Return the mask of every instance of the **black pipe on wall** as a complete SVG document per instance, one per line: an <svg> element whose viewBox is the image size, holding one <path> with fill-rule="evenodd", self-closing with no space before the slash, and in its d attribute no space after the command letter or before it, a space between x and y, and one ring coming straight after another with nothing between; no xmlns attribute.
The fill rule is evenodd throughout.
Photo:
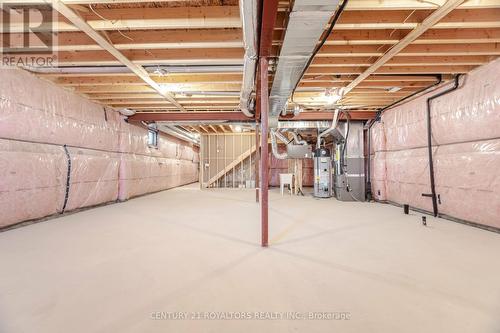
<svg viewBox="0 0 500 333"><path fill-rule="evenodd" d="M371 152L370 154L371 146L371 129L375 122L379 121L383 112L388 109L396 105L424 92L433 87L437 86L442 83L442 74L435 74L436 82L428 86L409 95L404 97L385 107L378 110L377 114L375 118L369 121L367 125L368 137L368 155L367 157L368 161L367 165L366 189L366 194L367 198L372 198L373 196L371 192ZM421 76L423 75L417 74L411 76ZM423 76L428 76L427 74Z"/></svg>
<svg viewBox="0 0 500 333"><path fill-rule="evenodd" d="M432 144L432 134L431 111L431 102L436 99L451 92L459 88L459 83L460 73L454 77L454 85L450 88L443 91L431 97L427 98L427 133L429 164L429 171L430 179L431 193L429 194L423 193L422 196L432 198L433 212L434 217L438 217L438 203L435 186L435 180L433 159Z"/></svg>

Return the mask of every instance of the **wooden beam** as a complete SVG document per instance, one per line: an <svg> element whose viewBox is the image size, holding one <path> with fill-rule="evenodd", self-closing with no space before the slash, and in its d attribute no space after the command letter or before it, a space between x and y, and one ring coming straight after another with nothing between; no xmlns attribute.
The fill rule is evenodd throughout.
<svg viewBox="0 0 500 333"><path fill-rule="evenodd" d="M150 3L152 0L118 0L120 1L114 0L62 0L63 3L68 5L83 4L107 4L111 5L119 3L130 3L134 4L143 3ZM33 5L40 4L47 4L47 0L2 0L3 3L8 4L29 4ZM159 3L163 2L167 3L172 2L184 2L182 1L188 2L188 0L156 0L155 2Z"/></svg>
<svg viewBox="0 0 500 333"><path fill-rule="evenodd" d="M249 122L253 121L240 112L223 112L171 112L165 113L147 112L149 113L143 112L137 113L129 118L128 117L129 121L174 121L178 122L187 121L228 121L245 122Z"/></svg>
<svg viewBox="0 0 500 333"><path fill-rule="evenodd" d="M495 43L500 42L500 28L480 29L431 29L423 33L420 37L415 40L412 44L450 44L473 43ZM404 29L360 30L333 30L325 44L326 45L345 45L396 44L412 30Z"/></svg>
<svg viewBox="0 0 500 333"><path fill-rule="evenodd" d="M110 77L108 76L117 77L134 77L135 73L127 72L112 73L106 72L86 72L82 73L60 72L48 73L36 73L37 76L42 77L48 78L63 77ZM241 74L243 70L241 70L236 66L234 70L230 71L220 71L216 68L209 73L212 75L216 75ZM168 76L171 77L181 77L185 75L196 75L195 71L190 73L169 73ZM154 74L153 77L158 77L158 75Z"/></svg>
<svg viewBox="0 0 500 333"><path fill-rule="evenodd" d="M182 104L185 109L189 109L193 107L200 108L206 108L204 107L215 109L220 109L225 108L231 110L237 109L238 103L227 104L199 103L193 104L195 103L185 103ZM173 108L167 108L164 104L158 103L160 104L140 103L118 104L110 103L109 106L116 107L129 107L134 109L145 108L161 110L167 109L171 110Z"/></svg>
<svg viewBox="0 0 500 333"><path fill-rule="evenodd" d="M324 46L318 53L316 57L369 57L382 56L391 50L391 56L388 60L395 56L451 56L474 55L496 55L500 54L500 47L498 43L462 44L441 44L419 45L409 45L411 42L411 36L408 36L409 42L405 39L401 40L406 40L405 44L398 44L393 46L389 45L336 45ZM397 47L398 53L392 50Z"/></svg>
<svg viewBox="0 0 500 333"><path fill-rule="evenodd" d="M423 66L448 65L479 65L487 63L494 59L490 55L473 55L451 56L405 56L399 55L391 59L382 66L412 66L416 65ZM357 66L362 66L367 67L374 63L375 59L372 57L333 57L329 58L325 57L316 57L310 67L334 67Z"/></svg>
<svg viewBox="0 0 500 333"><path fill-rule="evenodd" d="M83 93L137 93L154 92L155 90L151 87L147 86L125 85L110 85L108 86L88 86L74 87L74 90ZM239 91L241 87L241 84L217 84L219 85L211 84L172 84L172 87L164 87L170 89L170 91L176 93L180 93L183 91Z"/></svg>
<svg viewBox="0 0 500 333"><path fill-rule="evenodd" d="M434 0L430 1L414 0L355 0L348 3L345 10L374 10L372 11L387 10L418 9L436 9L438 6L442 6L447 0ZM467 1L458 7L464 9L489 8L500 8L500 2L496 0L476 0L472 1Z"/></svg>
<svg viewBox="0 0 500 333"><path fill-rule="evenodd" d="M439 10L443 10L452 4L448 0L441 6L437 6L428 10L419 10L407 9L401 10L375 11L371 10L361 11L345 11L339 19L338 24L334 29L340 29L343 24L349 25L350 24L371 24L375 23L384 24L400 24L404 26L406 24L419 24ZM461 23L485 23L498 21L498 17L500 12L500 8L466 9L458 9L454 6L452 10L447 12L442 16L434 24L439 23L444 25Z"/></svg>
<svg viewBox="0 0 500 333"><path fill-rule="evenodd" d="M236 29L216 29L170 30L166 34L164 30L136 30L123 32L113 31L109 30L105 31L108 40L119 50L187 49L200 48L242 48L242 30ZM60 32L57 36L57 42L52 49L54 51L97 51L102 48L83 32ZM12 46L22 46L25 34L21 33L13 33L9 35L9 41ZM30 41L30 47L43 46L42 41Z"/></svg>
<svg viewBox="0 0 500 333"><path fill-rule="evenodd" d="M194 106L184 105L185 109L189 111L198 111L202 112L207 111L213 112L211 111L231 112L237 109L235 106L220 106L212 105L208 106L192 105ZM165 106L167 107L159 106L155 106L147 105L145 106L136 106L133 108L137 111L158 112L174 112L178 110L175 106Z"/></svg>
<svg viewBox="0 0 500 333"><path fill-rule="evenodd" d="M205 133L205 134L209 133L204 127L200 125L199 127L198 125L199 132L201 133Z"/></svg>
<svg viewBox="0 0 500 333"><path fill-rule="evenodd" d="M358 85L367 77L375 72L393 57L400 52L427 30L438 22L444 17L465 1L463 0L449 0L435 11L429 16L416 28L403 38L400 42L395 45L373 64L348 85L345 89L345 93L349 93L352 89Z"/></svg>
<svg viewBox="0 0 500 333"><path fill-rule="evenodd" d="M53 0L52 6L69 20L77 27L88 35L97 42L100 46L111 54L123 64L126 66L139 77L151 86L156 91L181 110L186 111L179 103L178 104L171 94L165 91L155 82L149 77L149 75L143 67L135 64L131 61L119 51L101 35L96 31L75 12L59 0Z"/></svg>
<svg viewBox="0 0 500 333"><path fill-rule="evenodd" d="M141 100L141 99L156 100L163 99L163 97L159 95L155 92L149 93L118 93L114 94L86 93L88 97L94 100L121 100L125 99L130 100L130 99ZM220 96L212 95L208 97L205 95L198 95L194 94L191 98L196 100L197 99L205 99L210 98L208 99L223 98L232 98L221 94ZM181 93L179 96L183 96Z"/></svg>
<svg viewBox="0 0 500 333"><path fill-rule="evenodd" d="M305 98L310 97L317 98L321 97L324 98L324 90L315 90L317 91L312 91L306 92L302 91L298 91L295 93L295 97L301 98ZM379 94L382 90L375 89L369 88L361 88L357 87L351 91L352 96L353 95L368 95ZM391 94L404 94L404 92L412 91L416 88L410 87L401 87L403 88L399 91ZM434 81L435 83L436 79L435 77ZM432 83L428 83L429 86Z"/></svg>
<svg viewBox="0 0 500 333"><path fill-rule="evenodd" d="M446 0L434 0L430 1L414 0L356 0L348 3L345 10L390 10L413 9L434 9L438 6L444 4ZM152 0L118 0L91 0L63 0L63 3L70 5L77 4L107 4L111 5L119 3L127 4L128 3L135 4L146 3L150 3ZM466 9L489 8L500 8L500 3L496 0L470 0L461 5L459 8ZM6 4L46 4L46 0L3 0L2 2ZM156 0L155 3L184 2L188 3L188 0ZM285 5L289 5L287 1Z"/></svg>
<svg viewBox="0 0 500 333"><path fill-rule="evenodd" d="M211 100L201 99L197 100L187 99L177 99L178 102L184 105L192 105L196 104L201 105L237 105L239 101L238 99L228 100ZM136 100L134 99L128 100L118 100L100 101L103 103L114 105L164 105L167 103L163 100L154 100L149 99L145 100Z"/></svg>
<svg viewBox="0 0 500 333"><path fill-rule="evenodd" d="M148 51L142 50L130 50L121 52L114 48L118 52L119 52L125 57L137 64L145 65L204 64L242 64L242 60L244 53L243 49L239 48L225 49L189 49L155 50ZM102 49L101 51L56 52L58 66L65 66L118 65L122 63Z"/></svg>
<svg viewBox="0 0 500 333"><path fill-rule="evenodd" d="M431 82L435 81L435 76L431 75L427 76L423 75L415 76L410 75L406 76L402 75L372 75L365 81L372 82L400 81L409 81L414 82L418 81L427 82ZM352 77L348 75L332 76L315 76L317 75L312 76L306 74L305 77L304 82L307 82L309 80L319 80L324 79L333 82L350 82L352 79Z"/></svg>
<svg viewBox="0 0 500 333"><path fill-rule="evenodd" d="M241 84L242 79L242 75L236 74L202 74L180 75L168 74L165 76L154 76L153 79L157 84L169 84L192 83L200 84L221 83ZM112 75L105 77L78 77L78 74L75 74L75 77L64 77L55 79L53 82L59 85L68 86L81 86L88 85L92 86L103 85L145 85L144 81L138 77L134 76L128 77L116 77Z"/></svg>
<svg viewBox="0 0 500 333"><path fill-rule="evenodd" d="M213 132L214 133L218 133L218 129L212 125L208 125L208 126Z"/></svg>
<svg viewBox="0 0 500 333"><path fill-rule="evenodd" d="M432 10L409 10L393 10L345 11L335 26L335 30L362 30L397 29L416 29L424 19L432 14ZM484 8L482 9L456 9L444 16L441 21L433 25L432 29L452 29L475 28L496 28L500 27L500 22L498 19L500 8ZM277 26L283 30L286 26L286 21L287 17L286 13L279 13Z"/></svg>
<svg viewBox="0 0 500 333"><path fill-rule="evenodd" d="M241 28L241 22L239 16L239 6L201 6L199 7L174 7L156 8L152 7L146 8L100 8L96 10L100 16L104 17L108 20L104 20L92 12L82 15L83 19L92 29L97 31L104 30L122 30L126 36L126 31L132 30L185 29L206 29L229 28ZM69 32L81 30L76 26L64 19L63 15L51 27L52 31L63 32ZM20 33L24 32L23 25L22 13L18 14L14 14L10 16L10 32L15 33ZM53 0L68 8L61 0Z"/></svg>
<svg viewBox="0 0 500 333"><path fill-rule="evenodd" d="M375 74L446 74L467 73L476 67L474 66L420 66L416 65L414 66L384 66L376 70ZM361 74L367 70L359 67L310 67L305 74L310 75L310 74L323 75L332 75Z"/></svg>
<svg viewBox="0 0 500 333"><path fill-rule="evenodd" d="M415 82L403 81L388 81L386 82L364 82L360 83L359 87L365 87L375 89L385 89L389 87L399 86L400 87L425 87L429 85L428 82L423 82L419 81ZM311 81L307 82L301 82L298 87L316 87L325 88L342 87L347 85L343 83L331 82L318 82Z"/></svg>
<svg viewBox="0 0 500 333"><path fill-rule="evenodd" d="M133 116L129 117L129 121L133 122L148 121L168 121L172 122L195 121L225 121L232 122L253 122L253 119L247 117L240 112L138 112ZM332 120L332 113L324 111L310 111L300 113L297 117L280 117L280 120L291 120L295 121L310 120ZM377 113L373 111L352 111L351 116L353 120L365 120L372 119Z"/></svg>

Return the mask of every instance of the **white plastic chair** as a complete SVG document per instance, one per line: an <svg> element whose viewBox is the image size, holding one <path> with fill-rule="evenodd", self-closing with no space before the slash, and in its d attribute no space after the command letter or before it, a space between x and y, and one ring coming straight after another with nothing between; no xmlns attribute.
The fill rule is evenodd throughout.
<svg viewBox="0 0 500 333"><path fill-rule="evenodd" d="M293 192L293 174L291 173L288 173L284 174L280 174L280 189L282 197L284 194L284 186L286 185L290 185L290 194L294 193Z"/></svg>

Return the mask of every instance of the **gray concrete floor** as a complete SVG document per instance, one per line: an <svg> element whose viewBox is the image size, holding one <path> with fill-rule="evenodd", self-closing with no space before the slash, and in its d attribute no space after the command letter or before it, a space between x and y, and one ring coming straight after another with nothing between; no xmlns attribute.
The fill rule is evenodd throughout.
<svg viewBox="0 0 500 333"><path fill-rule="evenodd" d="M259 247L260 223L254 190L199 190L196 184L131 200L0 233L0 332L267 332L500 332L500 235L440 219L428 218L428 228L420 225L420 214L403 215L402 209L387 205L368 203L343 203L333 199L281 196L274 189L270 195L270 248ZM349 313L349 320L264 320L268 316L308 316L317 313ZM244 312L253 320L219 320L165 319L178 312L186 313L188 317L234 315Z"/></svg>

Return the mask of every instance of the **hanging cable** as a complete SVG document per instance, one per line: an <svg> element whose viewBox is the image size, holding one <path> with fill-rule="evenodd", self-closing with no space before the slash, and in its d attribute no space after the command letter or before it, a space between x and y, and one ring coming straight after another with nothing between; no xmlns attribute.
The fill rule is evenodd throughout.
<svg viewBox="0 0 500 333"><path fill-rule="evenodd" d="M71 176L71 170L72 166L71 157L68 149L66 145L63 146L67 159L67 171L66 184L64 201L63 206L61 212L62 215L65 211L69 197L70 186Z"/></svg>
<svg viewBox="0 0 500 333"><path fill-rule="evenodd" d="M103 20L110 22L111 22L112 25L115 25L118 20L111 20L106 18L97 12L92 6L92 4L89 4L89 7L93 13ZM122 33L120 29L117 29L117 32L125 38L129 39L130 41L134 41L134 39Z"/></svg>
<svg viewBox="0 0 500 333"><path fill-rule="evenodd" d="M349 185L349 175L347 171L347 163L345 162L347 158L346 155L346 149L349 137L350 127L350 122L351 118L350 113L346 110L341 110L341 111L344 115L346 119L346 133L343 146L342 148L340 166L341 164L342 171L345 177L346 189L346 190L353 199L358 202L362 202L364 201L360 200L354 196Z"/></svg>

